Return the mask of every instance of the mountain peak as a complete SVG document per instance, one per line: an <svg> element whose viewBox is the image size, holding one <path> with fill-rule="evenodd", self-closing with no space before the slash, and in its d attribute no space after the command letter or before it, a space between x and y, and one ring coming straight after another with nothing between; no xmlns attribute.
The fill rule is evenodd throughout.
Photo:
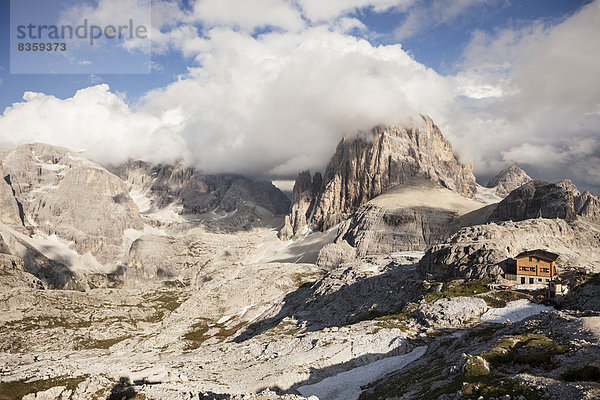
<svg viewBox="0 0 600 400"><path fill-rule="evenodd" d="M376 126L371 131L358 135L344 137L340 142L325 171L318 191L303 197L301 201L294 201L292 208L291 228L294 234L302 230L308 225L311 229L324 231L344 220L361 205L381 194L391 187L419 178L431 181L469 198L475 197L476 185L471 165L462 164L454 155L451 144L444 138L442 133L429 117L423 116L423 124L415 124ZM308 183L296 182L300 186L307 186ZM300 221L301 225L296 225L293 221ZM301 214L306 218L296 218ZM300 177L307 182L305 176Z"/></svg>
<svg viewBox="0 0 600 400"><path fill-rule="evenodd" d="M493 179L488 182L487 187L490 188L496 188L496 194L503 198L505 197L513 190L532 180L525 171L513 163L508 167L499 172Z"/></svg>

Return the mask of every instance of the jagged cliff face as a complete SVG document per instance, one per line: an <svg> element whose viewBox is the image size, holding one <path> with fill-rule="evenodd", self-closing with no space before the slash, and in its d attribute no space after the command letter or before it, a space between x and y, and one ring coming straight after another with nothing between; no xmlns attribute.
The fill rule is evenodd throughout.
<svg viewBox="0 0 600 400"><path fill-rule="evenodd" d="M292 206L289 214L285 218L285 224L279 235L280 239L285 240L289 239L301 229L308 229L308 221L311 217L311 212L314 208L322 183L322 178L321 174L317 172L312 179L309 171L302 171L297 177L293 189Z"/></svg>
<svg viewBox="0 0 600 400"><path fill-rule="evenodd" d="M596 221L600 222L600 199L594 196L589 192L587 191L582 194L574 197L574 210L576 214Z"/></svg>
<svg viewBox="0 0 600 400"><path fill-rule="evenodd" d="M535 218L558 218L572 221L579 215L595 221L600 221L600 203L599 199L587 192L582 195L570 181L566 180L554 184L538 180L527 183L511 192L504 200L500 202L490 217L490 222L495 222L511 220L517 221Z"/></svg>
<svg viewBox="0 0 600 400"><path fill-rule="evenodd" d="M307 223L312 230L326 230L346 219L363 204L392 187L415 178L422 178L435 182L468 198L474 197L476 190L475 178L472 172L472 166L460 163L454 154L450 144L430 118L423 117L422 124L413 126L398 126L376 127L369 133L353 137L346 137L340 142L323 176L321 187L316 193L308 193L293 203L287 231L296 234L306 228ZM310 176L305 173L299 176L300 180L310 181ZM297 181L299 188L308 186ZM305 206L314 202L314 208Z"/></svg>
<svg viewBox="0 0 600 400"><path fill-rule="evenodd" d="M10 177L4 173L4 171L0 166L0 222L12 226L22 226L24 221L23 220L22 211L19 207L12 188L9 183L10 181Z"/></svg>
<svg viewBox="0 0 600 400"><path fill-rule="evenodd" d="M496 189L496 195L502 198L506 197L509 193L532 180L524 170L513 164L507 168L501 171L498 175L488 182L487 187Z"/></svg>
<svg viewBox="0 0 600 400"><path fill-rule="evenodd" d="M346 221L341 225L338 231L340 237L356 248L358 255L384 254L401 251L424 250L430 245L441 242L464 225L486 222L488 214L481 209L486 207L482 203L462 196L433 182L422 179L399 185L363 205Z"/></svg>
<svg viewBox="0 0 600 400"><path fill-rule="evenodd" d="M2 164L4 183L0 188L2 201L8 205L7 211L10 216L6 222L13 222L12 226L19 225L51 235L73 243L73 249L80 254L89 252L102 263L110 263L121 250L124 232L128 229L141 229L143 225L138 209L130 197L126 187L120 179L102 167L65 148L41 144L22 145L5 155ZM14 195L11 200L9 194Z"/></svg>
<svg viewBox="0 0 600 400"><path fill-rule="evenodd" d="M600 254L597 250L600 246L600 217L599 200L588 192L581 194L572 182L565 180L554 184L534 179L512 191L506 198L496 205L488 219L488 223L464 228L446 240L430 247L420 262L419 267L420 272L440 277L478 278L489 277L493 278L502 274L507 262L522 251L540 248L560 254L559 265L584 267L590 272L600 272Z"/></svg>
<svg viewBox="0 0 600 400"><path fill-rule="evenodd" d="M418 270L424 274L431 274L436 277L482 278L487 277L494 278L501 275L507 262L522 251L539 248L546 249L560 254L559 263L561 267L571 266L584 267L591 273L600 271L600 254L597 250L600 245L600 226L587 221L568 222L561 219L547 219L541 218L515 222L510 221L497 224L493 223L464 228L442 243L432 246L420 261Z"/></svg>
<svg viewBox="0 0 600 400"><path fill-rule="evenodd" d="M134 192L147 196L155 208L160 209L175 203L181 206L183 214L201 214L211 212L217 212L230 213L250 205L264 209L273 214L284 214L288 212L290 202L284 194L269 182L253 181L240 175L212 175L204 174L192 167L188 167L180 163L173 165L156 165L139 161L133 161L122 165L111 168L114 172L129 184Z"/></svg>

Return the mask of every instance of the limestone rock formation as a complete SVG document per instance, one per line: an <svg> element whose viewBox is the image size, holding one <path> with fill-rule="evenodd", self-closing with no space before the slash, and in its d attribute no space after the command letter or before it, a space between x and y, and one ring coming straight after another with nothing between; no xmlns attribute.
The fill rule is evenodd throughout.
<svg viewBox="0 0 600 400"><path fill-rule="evenodd" d="M498 175L488 182L487 187L496 189L496 193L499 197L504 198L515 189L532 180L523 169L514 164L501 171Z"/></svg>
<svg viewBox="0 0 600 400"><path fill-rule="evenodd" d="M442 243L432 246L419 262L418 270L423 274L430 274L437 277L481 278L489 277L494 278L502 275L507 262L522 251L540 248L560 254L558 261L559 267L583 267L592 272L600 272L600 254L597 250L600 246L600 227L588 221L576 221L569 223L561 219L544 219L540 218L514 222L510 221L497 224L493 223L464 228Z"/></svg>
<svg viewBox="0 0 600 400"><path fill-rule="evenodd" d="M529 182L514 190L503 200L499 203L489 219L492 222L506 221L508 220L517 221L534 218L559 218L569 221L573 220L579 215L584 216L592 220L600 221L600 200L587 192L582 195L570 181L566 180L554 184L538 180Z"/></svg>
<svg viewBox="0 0 600 400"><path fill-rule="evenodd" d="M443 298L431 303L426 303L420 306L416 313L419 319L423 321L426 326L446 327L459 326L465 324L471 320L478 319L488 308L486 303L483 299L474 297L457 297L453 298Z"/></svg>
<svg viewBox="0 0 600 400"><path fill-rule="evenodd" d="M598 197L594 196L588 191L587 191L582 194L574 198L574 210L577 215L585 217L595 221L600 222L600 200Z"/></svg>
<svg viewBox="0 0 600 400"><path fill-rule="evenodd" d="M9 247L0 234L0 289L11 289L17 287L28 287L36 289L44 289L45 287L44 283L33 275L25 271L23 261L20 257L15 256L11 254Z"/></svg>
<svg viewBox="0 0 600 400"><path fill-rule="evenodd" d="M72 242L72 249L81 254L89 252L104 264L114 263L116 256L122 252L123 236L127 229L141 229L143 225L137 206L133 203L123 182L117 177L100 166L65 148L43 144L22 145L5 155L2 161L6 181L11 186L18 204L22 205L22 214L25 225L49 235L54 235L68 242Z"/></svg>
<svg viewBox="0 0 600 400"><path fill-rule="evenodd" d="M296 206L301 218L290 218L290 224L295 234L305 229L303 216L313 216L306 221L311 229L324 231L346 219L362 205L392 187L417 177L435 182L466 197L474 197L476 190L475 178L472 172L472 166L460 163L454 154L450 144L430 118L424 116L420 122L412 125L380 126L367 133L345 137L339 144L323 175L323 181L318 193L298 199L303 206ZM305 187L306 176L301 174L299 187ZM315 203L314 209L303 212L306 204Z"/></svg>
<svg viewBox="0 0 600 400"><path fill-rule="evenodd" d="M600 311L600 280L597 276L590 279L586 282L573 288L570 293L567 294L562 304L564 308L574 309L582 311Z"/></svg>
<svg viewBox="0 0 600 400"><path fill-rule="evenodd" d="M0 222L13 226L23 226L23 221L22 210L20 209L20 205L15 198L13 190L10 184L10 177L4 173L3 169L0 167L0 192Z"/></svg>
<svg viewBox="0 0 600 400"><path fill-rule="evenodd" d="M132 242L128 255L123 261L127 268L125 275L125 282L130 285L139 282L147 282L158 281L179 276L177 268L181 264L175 260L179 254L185 254L188 249L183 242L166 236L148 235L144 235Z"/></svg>
<svg viewBox="0 0 600 400"><path fill-rule="evenodd" d="M356 249L348 244L344 239L337 243L330 243L324 246L319 252L316 264L321 267L328 268L338 267L341 264L354 260L356 256Z"/></svg>
<svg viewBox="0 0 600 400"><path fill-rule="evenodd" d="M322 182L321 174L317 172L312 179L309 171L302 171L297 177L293 189L292 205L290 214L286 216L284 228L280 232L279 237L283 240L288 240L299 230L293 227L301 227L308 228L308 223L311 217L311 213L314 209L315 202L317 198Z"/></svg>
<svg viewBox="0 0 600 400"><path fill-rule="evenodd" d="M339 236L357 249L358 255L383 254L401 251L424 250L430 245L440 242L463 226L486 222L490 210L484 210L485 205L477 201L465 198L456 193L433 182L423 179L415 179L409 182L399 185L361 206L339 229Z"/></svg>
<svg viewBox="0 0 600 400"><path fill-rule="evenodd" d="M139 161L132 161L121 165L109 168L116 174L129 184L131 190L143 213L150 213L170 207L177 209L181 214L200 218L207 224L216 224L234 229L252 225L260 219L275 215L281 215L289 212L290 200L270 182L262 181L254 181L239 175L215 175L205 174L180 162L173 165L155 164Z"/></svg>

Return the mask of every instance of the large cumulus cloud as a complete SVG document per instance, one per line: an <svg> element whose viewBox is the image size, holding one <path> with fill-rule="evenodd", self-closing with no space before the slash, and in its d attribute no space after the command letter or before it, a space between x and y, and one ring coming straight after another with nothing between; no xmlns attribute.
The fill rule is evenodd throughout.
<svg viewBox="0 0 600 400"><path fill-rule="evenodd" d="M8 108L0 118L0 145L9 146L35 141L43 141L85 150L96 160L114 162L132 157L166 162L180 157L210 172L234 172L278 178L292 178L300 169L322 169L342 135L382 123L394 123L412 119L420 113L429 115L438 123L463 161L474 162L476 174L484 181L512 161L524 166L532 176L548 179L572 178L581 186L597 190L600 186L600 30L600 1L596 0L562 21L540 21L488 34L477 31L452 74L443 76L413 60L400 44L376 46L357 36L369 37L366 27L354 18L357 9L369 7L376 12L390 10L404 17L396 32L399 38L418 33L427 22L422 3L412 1L364 0L328 2L326 6L311 0L261 0L265 13L258 7L235 13L223 12L222 3L209 0L198 0L186 11L167 1L156 2L155 8L163 11L152 32L156 52L176 48L193 62L188 72L170 85L149 92L133 106L103 85L82 89L74 97L63 100L39 93L27 93L23 101ZM478 6L481 1L465 0L449 11L439 13L438 24L447 23L464 11ZM428 7L434 11L441 2L432 1Z"/></svg>

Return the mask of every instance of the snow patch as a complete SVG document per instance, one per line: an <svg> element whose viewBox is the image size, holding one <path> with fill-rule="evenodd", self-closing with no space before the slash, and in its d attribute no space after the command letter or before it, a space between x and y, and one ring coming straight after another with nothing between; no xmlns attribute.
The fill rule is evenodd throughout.
<svg viewBox="0 0 600 400"><path fill-rule="evenodd" d="M503 323L507 320L514 322L520 321L533 315L539 314L544 311L549 311L553 310L553 307L543 305L534 303L526 299L522 299L507 303L506 307L500 308L494 308L490 309L480 317L480 320L484 322L497 323Z"/></svg>
<svg viewBox="0 0 600 400"><path fill-rule="evenodd" d="M49 259L56 261L66 266L73 272L80 272L105 273L110 272L107 268L98 262L90 252L80 255L69 247L73 243L68 243L62 240L55 235L48 236L37 233L30 237L21 234L15 231L10 233L27 243Z"/></svg>
<svg viewBox="0 0 600 400"><path fill-rule="evenodd" d="M400 257L412 260L418 261L424 256L425 252L423 251L403 251L399 252L395 252L390 254L390 257L394 258L398 258Z"/></svg>
<svg viewBox="0 0 600 400"><path fill-rule="evenodd" d="M502 198L496 195L496 187L492 188L488 188L477 184L475 200L485 204L491 204L501 202Z"/></svg>
<svg viewBox="0 0 600 400"><path fill-rule="evenodd" d="M246 314L249 309L253 307L253 304L246 306L238 313L238 316L242 317Z"/></svg>
<svg viewBox="0 0 600 400"><path fill-rule="evenodd" d="M145 194L140 191L136 189L132 189L129 194L133 201L138 207L140 213L145 213L150 211L152 207L151 200Z"/></svg>
<svg viewBox="0 0 600 400"><path fill-rule="evenodd" d="M315 396L319 399L324 400L356 400L360 395L362 386L374 381L389 373L399 370L421 357L427 349L427 346L419 346L409 353L399 356L390 357L326 378L319 382L311 385L300 386L298 390L303 397Z"/></svg>

